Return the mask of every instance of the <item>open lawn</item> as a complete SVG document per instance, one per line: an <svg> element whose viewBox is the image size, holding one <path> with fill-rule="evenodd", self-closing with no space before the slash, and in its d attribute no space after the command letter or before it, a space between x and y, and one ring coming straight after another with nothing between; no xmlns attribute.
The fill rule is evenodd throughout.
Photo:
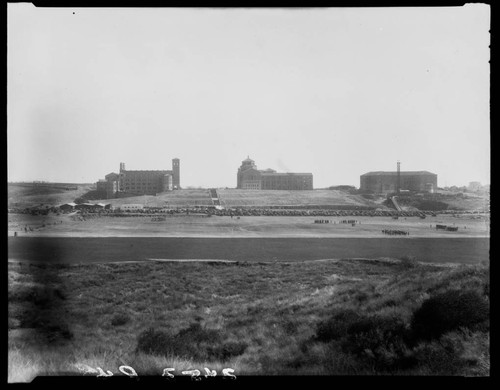
<svg viewBox="0 0 500 390"><path fill-rule="evenodd" d="M90 215L83 217L76 215L62 215L33 216L25 214L8 214L9 236L13 236L16 230L19 236L76 237L125 237L129 236L140 237L368 237L387 237L380 232L384 229L391 229L409 231L411 237L444 237L448 238L481 237L489 237L489 217L473 215L465 215L459 218L448 215L440 215L423 219L416 217L399 218L397 221L389 217L339 217L265 216L244 216L239 218L226 216L203 217L183 214L166 216L164 221L155 221L152 216L127 217L117 217ZM459 227L457 232L436 230L436 224ZM339 223L348 219L354 219L360 223L355 225ZM332 221L329 223L318 224L313 222L320 219ZM29 233L24 232L24 226L31 226L34 231Z"/></svg>
<svg viewBox="0 0 500 390"><path fill-rule="evenodd" d="M151 195L132 196L124 198L95 200L95 202L109 203L114 207L119 207L125 204L142 204L149 207L158 207L177 208L199 206L211 206L212 204L208 189L187 189L185 190L179 190L161 193L155 196Z"/></svg>
<svg viewBox="0 0 500 390"><path fill-rule="evenodd" d="M347 205L354 206L368 206L376 208L386 209L387 207L364 198L359 195L351 195L342 191L330 190L292 191L278 190L254 190L218 189L217 191L222 205L226 207L269 206L292 206L331 205L343 206ZM101 202L110 203L115 207L129 203L141 203L149 206L162 207L181 207L204 206L213 205L207 189L183 189L170 192L161 193L156 196L145 195L118 199L113 199L101 200Z"/></svg>
<svg viewBox="0 0 500 390"><path fill-rule="evenodd" d="M376 208L386 209L386 207L364 198L359 195L351 195L345 192L334 190L318 190L296 191L274 190L249 190L227 189L221 189L217 191L223 205L227 207L258 206L264 207L269 206L297 206L326 205L343 206L347 205L354 206L368 206Z"/></svg>
<svg viewBox="0 0 500 390"><path fill-rule="evenodd" d="M9 346L8 382L31 381L35 375L80 374L101 368L120 376L119 366L126 365L133 367L139 375L161 375L165 367L175 368L174 375L181 375L182 370L211 368L220 376L223 368L234 368L234 375L361 375L368 374L489 376L489 266L481 264L453 266L422 264L405 257L403 260L373 259L328 261L205 263L148 262L142 263L59 265L9 262ZM454 317L430 336L422 333L421 323L437 323L429 315L430 302L452 302L455 296L471 304L458 309L464 317ZM428 314L422 317L424 303ZM440 316L441 309L431 315Z"/></svg>

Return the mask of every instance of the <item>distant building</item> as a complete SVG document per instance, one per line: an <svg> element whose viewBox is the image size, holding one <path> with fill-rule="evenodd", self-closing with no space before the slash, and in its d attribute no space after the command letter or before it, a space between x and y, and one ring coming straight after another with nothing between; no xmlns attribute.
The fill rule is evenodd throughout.
<svg viewBox="0 0 500 390"><path fill-rule="evenodd" d="M172 160L172 170L125 170L125 163L120 163L120 170L119 174L115 173L111 173L105 176L105 180L99 180L97 183L97 190L106 194L106 198L113 198L119 193L128 193L136 195L155 195L162 192L170 191L174 189L180 189L180 161L177 157Z"/></svg>
<svg viewBox="0 0 500 390"><path fill-rule="evenodd" d="M474 181L469 183L468 190L472 192L477 192L481 190L482 188L482 186L480 182Z"/></svg>
<svg viewBox="0 0 500 390"><path fill-rule="evenodd" d="M310 173L279 173L272 169L258 170L254 161L247 157L242 163L237 174L237 189L244 189L267 190L313 190L313 175Z"/></svg>
<svg viewBox="0 0 500 390"><path fill-rule="evenodd" d="M360 190L375 193L392 193L397 191L398 182L398 176L397 172L387 172L377 171L375 172L369 172L360 176ZM419 192L433 192L437 187L437 174L426 171L400 171L400 189L405 190Z"/></svg>

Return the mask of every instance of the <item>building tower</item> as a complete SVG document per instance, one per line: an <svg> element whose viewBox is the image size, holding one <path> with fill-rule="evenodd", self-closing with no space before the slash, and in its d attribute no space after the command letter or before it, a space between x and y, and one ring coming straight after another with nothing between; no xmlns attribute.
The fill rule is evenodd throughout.
<svg viewBox="0 0 500 390"><path fill-rule="evenodd" d="M254 160L250 159L248 155L246 159L242 161L242 165L238 168L237 177L237 188L240 189L242 188L242 173L247 170L250 169L257 169L257 167L255 164Z"/></svg>
<svg viewBox="0 0 500 390"><path fill-rule="evenodd" d="M125 171L125 163L121 162L120 165L120 172Z"/></svg>
<svg viewBox="0 0 500 390"><path fill-rule="evenodd" d="M397 192L399 195L400 191L401 182L400 179L400 162L398 159L397 164Z"/></svg>
<svg viewBox="0 0 500 390"><path fill-rule="evenodd" d="M172 159L173 183L172 184L174 189L180 189L180 160L177 158L173 158L175 159Z"/></svg>

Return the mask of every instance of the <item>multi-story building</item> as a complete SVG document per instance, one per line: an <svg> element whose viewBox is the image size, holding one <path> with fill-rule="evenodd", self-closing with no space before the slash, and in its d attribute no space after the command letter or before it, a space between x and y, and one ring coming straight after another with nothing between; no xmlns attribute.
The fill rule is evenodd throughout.
<svg viewBox="0 0 500 390"><path fill-rule="evenodd" d="M180 160L176 158L172 160L172 170L125 170L125 163L120 163L120 169L119 174L111 173L105 176L105 180L101 180L97 182L97 191L106 192L106 198L113 198L118 193L125 193L137 195L155 195L159 193L169 191L180 188Z"/></svg>
<svg viewBox="0 0 500 390"><path fill-rule="evenodd" d="M482 188L481 183L476 181L472 181L474 182L470 182L468 186L468 190L472 192L477 192L481 190Z"/></svg>
<svg viewBox="0 0 500 390"><path fill-rule="evenodd" d="M375 193L392 193L397 191L398 187L398 172L387 172L378 171L374 172L369 172L360 176L360 190ZM433 192L437 187L437 174L426 171L401 171L399 178L399 185L400 190L406 190L420 192Z"/></svg>
<svg viewBox="0 0 500 390"><path fill-rule="evenodd" d="M272 169L258 170L254 161L248 158L242 162L242 164L238 170L237 177L237 189L244 189L267 190L313 190L313 175L310 173L279 173Z"/></svg>
<svg viewBox="0 0 500 390"><path fill-rule="evenodd" d="M169 191L173 189L172 171L160 170L125 170L124 163L120 170L118 183L119 187L119 191L132 194L151 195L155 195L158 193Z"/></svg>

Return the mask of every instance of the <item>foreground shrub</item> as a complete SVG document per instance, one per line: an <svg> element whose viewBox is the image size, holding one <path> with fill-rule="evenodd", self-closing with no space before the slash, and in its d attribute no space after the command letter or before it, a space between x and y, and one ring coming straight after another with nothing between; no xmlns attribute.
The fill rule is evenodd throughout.
<svg viewBox="0 0 500 390"><path fill-rule="evenodd" d="M483 294L489 298L490 296L490 285L489 281L487 281L484 286L483 290Z"/></svg>
<svg viewBox="0 0 500 390"><path fill-rule="evenodd" d="M116 313L111 320L111 325L114 326L121 326L126 324L130 321L130 317L125 313Z"/></svg>
<svg viewBox="0 0 500 390"><path fill-rule="evenodd" d="M197 322L192 324L187 328L183 329L176 335L176 339L184 341L189 341L197 343L210 342L217 342L221 339L221 334L219 331L202 327L200 323Z"/></svg>
<svg viewBox="0 0 500 390"><path fill-rule="evenodd" d="M406 343L408 336L408 327L403 320L395 316L382 316L378 315L364 316L353 310L344 309L336 312L332 317L318 325L315 341L326 342L336 342L340 347L343 353L354 356L368 366L384 370L406 368L412 366L415 362Z"/></svg>
<svg viewBox="0 0 500 390"><path fill-rule="evenodd" d="M180 335L178 334L174 335L162 330L157 330L150 328L139 335L137 347L137 351L143 352L150 354L164 356L176 356L181 358L192 359L204 358L203 350L198 347L199 341L188 338L186 333Z"/></svg>
<svg viewBox="0 0 500 390"><path fill-rule="evenodd" d="M418 266L418 261L416 257L414 256L408 255L400 258L401 265L405 268L413 268L417 266Z"/></svg>
<svg viewBox="0 0 500 390"><path fill-rule="evenodd" d="M15 329L20 328L21 324L21 322L19 319L9 316L8 319L8 329Z"/></svg>
<svg viewBox="0 0 500 390"><path fill-rule="evenodd" d="M214 360L223 361L235 356L241 355L245 351L248 346L246 343L232 342L224 342L225 337L221 331L203 328L199 323L193 323L187 328L181 330L176 334L171 334L165 331L151 328L141 333L138 338L137 351L143 352L148 354L168 356L175 356L183 358L199 360Z"/></svg>
<svg viewBox="0 0 500 390"><path fill-rule="evenodd" d="M43 326L40 330L40 332L45 335L46 338L49 343L59 343L67 341L73 339L74 336L72 331L66 323L53 323Z"/></svg>
<svg viewBox="0 0 500 390"><path fill-rule="evenodd" d="M367 361L372 365L380 369L396 369L407 368L413 365L415 361L411 355L411 351L407 346L406 342L408 338L408 329L405 322L401 318L394 316L383 316L375 315L363 317L353 323L348 327L346 336L342 340L341 344L343 351L351 353Z"/></svg>
<svg viewBox="0 0 500 390"><path fill-rule="evenodd" d="M411 328L414 339L417 340L423 339L428 340L436 339L445 333L462 327L469 328L489 320L489 306L486 300L475 291L468 291L452 290L432 297L423 302L422 306L414 312L411 322Z"/></svg>
<svg viewBox="0 0 500 390"><path fill-rule="evenodd" d="M158 355L168 355L172 354L174 346L174 337L170 334L164 331L160 330L155 330L154 328L150 328L144 331L139 335L136 350L142 352L149 354Z"/></svg>
<svg viewBox="0 0 500 390"><path fill-rule="evenodd" d="M317 326L316 335L316 341L327 342L339 339L342 337L346 336L348 328L362 318L357 312L351 309L340 309L333 314L329 319L321 323Z"/></svg>
<svg viewBox="0 0 500 390"><path fill-rule="evenodd" d="M9 302L22 302L31 303L37 306L46 307L55 302L59 299L65 299L65 295L63 293L60 289L56 289L45 287L33 287L35 288L23 289L16 289L12 291L9 290Z"/></svg>
<svg viewBox="0 0 500 390"><path fill-rule="evenodd" d="M419 372L423 374L446 375L483 376L489 375L489 345L488 338L478 332L474 333L464 330L463 331L451 332L443 336L438 340L420 343L414 350L414 355L418 363Z"/></svg>
<svg viewBox="0 0 500 390"><path fill-rule="evenodd" d="M248 346L248 344L243 342L226 342L220 345L207 348L207 353L209 358L215 360L221 361L223 362L233 357L243 354Z"/></svg>

